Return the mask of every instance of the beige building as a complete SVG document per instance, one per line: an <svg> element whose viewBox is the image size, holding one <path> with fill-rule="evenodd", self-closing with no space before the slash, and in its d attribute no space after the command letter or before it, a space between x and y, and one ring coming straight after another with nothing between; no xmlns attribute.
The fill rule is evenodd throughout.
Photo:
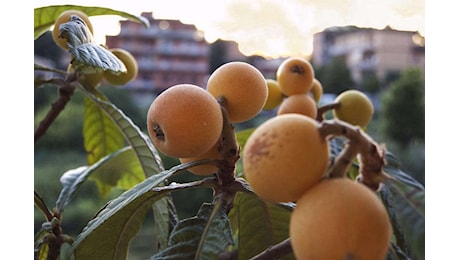
<svg viewBox="0 0 460 260"><path fill-rule="evenodd" d="M334 57L344 57L349 68L354 81L359 84L368 74L375 74L381 82L386 82L397 74L402 70L411 67L415 67L420 68L424 73L425 59L425 55L424 38L417 32L394 30L388 27L381 30L368 28L361 28L350 26L348 27L335 27L329 28L319 33L315 34L312 57L312 63L316 66L320 66L325 65L332 61Z"/></svg>
<svg viewBox="0 0 460 260"><path fill-rule="evenodd" d="M121 21L121 29L119 35L106 37L106 45L110 48L122 48L127 50L133 54L137 61L139 70L137 78L126 86L136 92L153 93L157 94L173 85L183 83L189 83L204 87L208 75L209 59L209 45L205 40L203 36L203 32L199 31L194 25L189 24L185 24L178 20L154 19L151 12L146 12L141 15L149 20L150 25L147 29L142 24L129 21Z"/></svg>

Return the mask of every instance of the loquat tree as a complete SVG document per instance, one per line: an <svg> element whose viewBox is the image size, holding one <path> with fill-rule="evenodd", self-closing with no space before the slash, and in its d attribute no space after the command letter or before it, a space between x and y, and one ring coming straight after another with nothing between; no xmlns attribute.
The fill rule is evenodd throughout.
<svg viewBox="0 0 460 260"><path fill-rule="evenodd" d="M59 21L57 36L63 42L62 48L68 48L72 69L62 70L35 63L35 71L51 71L54 76L50 79L35 79L35 88L58 87L58 95L46 113L41 113L34 135L36 147L63 111L76 92L82 94L85 100L81 126L86 157L85 164L62 173L60 180L62 187L54 206L50 208L40 194L41 190L34 190L34 206L43 214L44 220L34 240L35 259L128 259L132 243L150 212L154 228L148 254L151 259L424 259L425 187L400 170L397 157L373 140L364 130L373 113L366 102L350 102L358 105L348 106L345 98L317 108L315 118L296 112L276 115L253 128L236 131L234 124L250 120L266 107L270 90L261 72L252 65L239 61L227 62L212 71L206 87L201 88L184 82L165 91L153 100L145 119L146 133L88 76L100 72L104 75L136 75L137 66L130 66L108 49L94 42L89 24L93 15L120 15L132 21L150 25L142 17L103 7L66 5L35 8L34 40ZM92 199L103 200L112 189L122 189L122 194L104 203L76 236L69 235L64 228L66 209L72 206L82 187L96 184L100 196ZM280 88L290 95L306 95L315 109L315 98L322 93L314 85L314 72L308 60L293 56L295 62L279 70ZM193 217L180 218L177 213L178 202L173 199L172 193L194 189L212 190L212 202L204 202ZM188 171L197 176L196 180L179 183L170 180ZM163 159L165 154L176 158L178 163L167 170ZM339 110L340 116L325 121L321 115L332 109ZM59 19L61 12L79 10L64 20ZM364 118L356 123L348 113ZM363 96L355 93L349 98L363 100ZM272 105L288 100L278 99ZM81 12L88 16L80 18Z"/></svg>

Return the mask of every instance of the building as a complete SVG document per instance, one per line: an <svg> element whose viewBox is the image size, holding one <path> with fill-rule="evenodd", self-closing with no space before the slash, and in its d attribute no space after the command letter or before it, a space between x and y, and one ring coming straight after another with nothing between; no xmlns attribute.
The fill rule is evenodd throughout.
<svg viewBox="0 0 460 260"><path fill-rule="evenodd" d="M174 20L154 19L151 12L144 12L141 15L149 20L150 24L148 28L141 24L130 21L120 21L120 33L115 36L106 36L106 44L108 48L122 48L127 50L133 54L137 61L139 70L137 78L125 86L141 96L147 94L157 95L169 87L181 83L188 83L200 86L204 86L208 77L209 55L209 45L205 40L202 32L198 30L194 25L185 24L178 20Z"/></svg>
<svg viewBox="0 0 460 260"><path fill-rule="evenodd" d="M258 69L259 69L266 79L276 79L276 73L279 66L286 58L285 57L279 58L268 59L264 57L258 56L254 56L256 57L251 57L251 63Z"/></svg>
<svg viewBox="0 0 460 260"><path fill-rule="evenodd" d="M265 57L256 55L250 56L246 56L240 51L238 42L232 41L219 39L209 45L215 49L214 53L211 53L211 59L218 59L217 62L219 64L212 64L210 67L210 73L218 67L217 65L221 65L224 63L234 61L241 61L246 62L251 64L255 67L263 74L265 78L276 79L276 71L278 67L285 58L280 58L268 59Z"/></svg>
<svg viewBox="0 0 460 260"><path fill-rule="evenodd" d="M351 73L352 78L357 84L361 83L366 76L371 75L376 75L381 82L385 83L396 76L403 70L410 67L415 67L420 68L424 73L425 59L425 54L424 39L418 32L394 30L389 27L382 29L360 28L352 26L344 27L332 27L314 35L314 40L312 58L312 63L316 66L321 66L326 65L336 57L343 57Z"/></svg>

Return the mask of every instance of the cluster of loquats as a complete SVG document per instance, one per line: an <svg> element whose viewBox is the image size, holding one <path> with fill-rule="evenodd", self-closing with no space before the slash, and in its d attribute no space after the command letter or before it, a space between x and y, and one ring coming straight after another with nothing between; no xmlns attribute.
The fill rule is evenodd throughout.
<svg viewBox="0 0 460 260"><path fill-rule="evenodd" d="M298 200L305 190L310 188L319 182L325 176L329 161L329 143L318 132L319 124L316 120L318 110L313 96L309 94L313 90L314 71L309 61L303 58L292 57L283 61L277 69L277 80L267 79L267 88L269 93L266 107L273 109L278 106L277 116L269 119L256 128L247 141L243 153L243 165L245 177L257 195L265 200L273 202L293 202ZM286 158L286 161L280 161L279 158Z"/></svg>
<svg viewBox="0 0 460 260"><path fill-rule="evenodd" d="M384 259L390 244L391 225L385 208L374 192L364 185L346 178L331 177L327 174L332 164L328 137L321 132L322 119L316 115L321 112L317 104L323 92L322 84L314 77L314 70L307 60L300 58L289 58L278 67L277 80L265 79L259 70L246 62L229 62L216 69L210 76L205 88L190 84L181 84L170 87L153 100L147 114L147 125L149 134L156 148L165 154L177 158L183 163L209 159L217 162L192 166L187 170L202 177L220 172L219 162L225 161L227 155L222 150L226 122L230 124L243 122L254 117L263 109L273 109L279 106L277 115L257 126L247 140L241 155L244 177L255 194L263 200L275 203L294 202L296 206L291 215L290 228L291 243L295 256L299 259ZM366 127L373 115L372 103L360 91L348 91L338 96L332 108L336 119L348 125Z"/></svg>
<svg viewBox="0 0 460 260"><path fill-rule="evenodd" d="M147 120L148 131L155 146L162 152L167 155L178 158L183 163L207 159L222 160L223 156L221 150L224 110L230 123L237 123L249 120L257 115L262 109L266 101L268 93L263 75L256 67L244 62L230 62L218 67L210 76L205 89L191 84L181 84L170 87L154 99L148 111ZM201 176L210 175L217 172L217 164L207 164L190 167L188 171Z"/></svg>
<svg viewBox="0 0 460 260"><path fill-rule="evenodd" d="M87 86L90 86L94 88L98 87L103 79L112 85L117 86L125 85L136 78L138 73L138 65L134 56L127 50L120 48L107 49L120 60L126 66L126 72L116 73L112 71L108 70L95 69L82 71L82 75L81 80L85 82ZM79 10L70 9L63 12L59 15L54 24L52 35L54 41L58 46L67 51L71 48L70 47L67 39L61 35L60 28L61 25L70 21L72 16L77 16L82 19L83 23L88 29L91 37L93 34L93 26L87 14ZM72 72L76 69L70 64L67 70L68 72Z"/></svg>
<svg viewBox="0 0 460 260"><path fill-rule="evenodd" d="M292 113L298 113L309 117L315 119L317 115L317 104L323 92L322 86L318 79L315 78L313 68L309 61L305 59L297 57L292 57L283 61L278 68L276 75L276 79L266 79L269 93L266 105L264 107L265 110L269 110L277 108L277 115Z"/></svg>
<svg viewBox="0 0 460 260"><path fill-rule="evenodd" d="M242 154L244 175L254 192L262 199L275 203L294 202L296 206L291 216L290 233L292 248L297 259L385 259L390 243L391 225L386 209L375 193L371 189L344 176L340 178L328 176L328 170L332 164L328 139L321 131L321 117L317 117L319 111L317 104L323 92L322 84L314 77L314 71L310 63L302 58L293 57L285 60L279 67L277 73L277 80L266 80L269 95L264 109L272 109L279 106L277 115L258 126L247 140ZM365 127L371 120L373 113L372 104L365 94L356 90L348 90L338 96L331 108L335 119L353 126Z"/></svg>

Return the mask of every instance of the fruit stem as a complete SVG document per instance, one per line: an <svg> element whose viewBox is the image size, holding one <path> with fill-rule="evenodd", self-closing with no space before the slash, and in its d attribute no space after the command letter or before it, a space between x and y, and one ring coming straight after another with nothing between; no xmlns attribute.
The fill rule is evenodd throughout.
<svg viewBox="0 0 460 260"><path fill-rule="evenodd" d="M295 65L291 67L290 70L293 73L300 74L304 74L305 72L305 70L303 66L299 65Z"/></svg>
<svg viewBox="0 0 460 260"><path fill-rule="evenodd" d="M159 139L160 140L165 141L165 136L161 128L158 124L154 124L152 127L153 130L155 134L155 137Z"/></svg>
<svg viewBox="0 0 460 260"><path fill-rule="evenodd" d="M352 141L348 141L347 143L339 155L335 158L333 163L333 167L331 167L327 175L327 176L331 178L335 178L346 177L348 170L353 162L353 159L357 156L359 152L358 145L356 145L356 143Z"/></svg>
<svg viewBox="0 0 460 260"><path fill-rule="evenodd" d="M359 175L356 180L361 183L376 191L380 188L380 184L388 176L383 170L385 163L385 147L377 145L372 138L363 132L361 128L340 120L334 119L330 120L322 121L319 128L320 133L326 140L338 136L342 136L348 139L348 143L337 157L329 172L330 177L345 177L349 167L357 155L359 163Z"/></svg>
<svg viewBox="0 0 460 260"><path fill-rule="evenodd" d="M219 97L217 100L220 105L221 110L223 117L223 127L221 135L220 143L218 149L223 159L219 161L218 165L218 169L217 176L221 184L224 185L232 183L235 181L234 175L236 163L239 158L239 147L236 138L235 132L235 128L231 122L229 118L228 113L225 106L226 105L226 101L224 97Z"/></svg>
<svg viewBox="0 0 460 260"><path fill-rule="evenodd" d="M332 102L334 103L327 104L322 106L318 108L317 116L316 120L319 122L323 121L324 119L324 113L325 113L330 110L331 110L340 106L340 103L338 102Z"/></svg>

